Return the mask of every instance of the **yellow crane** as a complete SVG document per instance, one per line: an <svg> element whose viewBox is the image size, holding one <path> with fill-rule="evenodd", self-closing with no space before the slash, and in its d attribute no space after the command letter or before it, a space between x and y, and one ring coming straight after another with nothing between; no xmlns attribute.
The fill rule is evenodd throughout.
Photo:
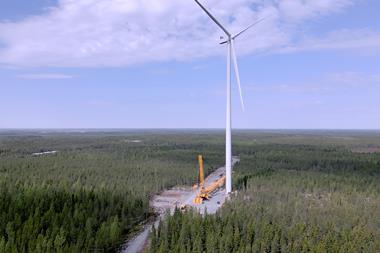
<svg viewBox="0 0 380 253"><path fill-rule="evenodd" d="M203 161L203 157L202 155L198 155L199 170L198 175L198 181L193 187L194 190L198 188L200 188L204 187L204 172Z"/></svg>
<svg viewBox="0 0 380 253"><path fill-rule="evenodd" d="M211 194L219 188L223 186L225 183L226 178L225 175L222 176L207 187L204 187L204 176L203 159L202 155L198 155L199 169L199 180L198 184L194 185L195 189L199 187L199 192L193 201L194 204L202 204L204 199L209 199Z"/></svg>

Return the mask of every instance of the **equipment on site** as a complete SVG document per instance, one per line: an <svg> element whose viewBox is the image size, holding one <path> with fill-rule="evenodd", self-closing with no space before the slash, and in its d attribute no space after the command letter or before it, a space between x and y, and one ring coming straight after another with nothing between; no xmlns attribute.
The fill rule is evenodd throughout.
<svg viewBox="0 0 380 253"><path fill-rule="evenodd" d="M228 51L227 52L227 97L226 120L226 165L225 163L226 171L226 194L230 193L232 189L231 176L232 159L231 142L231 61L233 60L234 64L234 68L239 91L241 104L243 110L244 112L244 105L238 67L234 45L234 40L243 33L255 25L261 22L263 19L257 21L235 35L233 35L224 27L221 24L198 0L194 0L210 18L221 28L226 35L227 39L219 44L227 44Z"/></svg>
<svg viewBox="0 0 380 253"><path fill-rule="evenodd" d="M203 161L203 157L202 155L198 155L199 170L198 175L198 179L197 183L193 186L193 189L201 188L204 187L204 172Z"/></svg>
<svg viewBox="0 0 380 253"><path fill-rule="evenodd" d="M198 176L199 180L195 186L194 184L194 187L199 188L199 192L193 201L194 204L202 204L203 200L207 200L212 196L210 195L225 184L226 176L224 175L220 175L220 178L215 181L210 185L206 187L204 185L204 173L203 160L203 156L199 154L198 158L199 166L199 174Z"/></svg>
<svg viewBox="0 0 380 253"><path fill-rule="evenodd" d="M225 184L226 176L224 175L210 185L206 187L201 188L200 191L193 201L194 204L202 204L203 202L203 200L207 200L210 199L212 193L214 193L214 192Z"/></svg>

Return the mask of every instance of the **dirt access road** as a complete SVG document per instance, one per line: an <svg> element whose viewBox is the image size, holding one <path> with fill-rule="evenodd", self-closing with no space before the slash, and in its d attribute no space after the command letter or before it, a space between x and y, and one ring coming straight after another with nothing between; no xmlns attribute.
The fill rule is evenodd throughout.
<svg viewBox="0 0 380 253"><path fill-rule="evenodd" d="M121 251L123 253L138 253L143 252L147 245L150 229L151 231L152 226L158 226L159 222L164 216L167 210L173 212L176 206L187 205L192 207L197 210L202 214L206 212L213 215L224 203L226 200L225 188L221 188L213 194L210 200L202 202L204 204L194 204L193 200L197 195L199 190L193 190L191 187L183 188L176 187L169 190L167 190L156 196L151 200L151 205L159 215L157 220L145 226L137 236L133 238L124 245ZM225 174L225 167L220 167L208 176L205 180L205 186L209 185ZM238 157L233 157L233 165L239 161Z"/></svg>

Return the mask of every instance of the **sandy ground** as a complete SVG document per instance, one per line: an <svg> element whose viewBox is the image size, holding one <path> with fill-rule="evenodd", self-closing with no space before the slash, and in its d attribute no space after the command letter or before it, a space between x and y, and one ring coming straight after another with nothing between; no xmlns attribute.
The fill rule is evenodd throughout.
<svg viewBox="0 0 380 253"><path fill-rule="evenodd" d="M226 199L225 189L221 188L213 194L210 200L202 202L204 204L194 204L193 200L196 196L199 190L194 190L190 187L177 187L167 190L156 196L151 200L151 205L159 215L159 216L155 222L146 225L137 236L133 238L125 244L121 251L123 253L138 253L143 252L147 244L149 233L153 225L158 226L159 222L164 216L168 209L173 212L176 206L186 205L196 209L202 214L206 212L209 214L213 214L225 203ZM205 186L207 186L218 179L225 174L225 167L220 167L205 179ZM233 158L233 164L239 161L238 158Z"/></svg>

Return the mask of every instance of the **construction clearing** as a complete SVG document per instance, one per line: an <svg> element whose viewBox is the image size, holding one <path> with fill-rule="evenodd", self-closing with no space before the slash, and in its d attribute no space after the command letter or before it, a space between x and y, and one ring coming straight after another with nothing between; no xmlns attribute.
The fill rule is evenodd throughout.
<svg viewBox="0 0 380 253"><path fill-rule="evenodd" d="M225 167L220 167L205 178L204 179L203 162L203 157L198 155L199 171L198 180L197 184L192 187L175 187L165 191L153 197L151 204L157 214L159 214L157 219L153 222L144 226L141 232L129 241L126 244L122 251L124 253L136 253L141 252L145 249L149 235L149 233L153 225L157 227L159 222L167 212L173 213L176 208L180 208L183 210L192 208L202 214L214 214L225 202L228 195L225 194L225 189L222 187L225 183ZM233 160L232 166L239 162L239 157L233 157L232 162Z"/></svg>

